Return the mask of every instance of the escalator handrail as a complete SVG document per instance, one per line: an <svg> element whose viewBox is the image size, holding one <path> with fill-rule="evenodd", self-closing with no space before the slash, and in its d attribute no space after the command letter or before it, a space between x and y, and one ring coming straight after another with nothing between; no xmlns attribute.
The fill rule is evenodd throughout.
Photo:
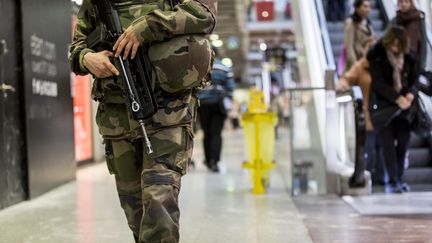
<svg viewBox="0 0 432 243"><path fill-rule="evenodd" d="M354 172L350 179L349 186L357 186L360 184L364 183L364 142L365 136L364 121L363 102L363 98L362 93L358 87L354 87L350 95L353 98L347 102L351 102L354 107L354 113L356 124L356 144L355 161ZM333 71L333 82L336 83L338 79L337 73L335 72L336 68L332 47L327 26L327 23L322 2L322 0L315 0L316 4L319 22L321 29L321 34L324 48L327 59L328 71ZM325 78L331 79L331 77L327 77Z"/></svg>
<svg viewBox="0 0 432 243"><path fill-rule="evenodd" d="M321 31L321 35L325 52L326 57L327 65L329 69L336 69L335 60L334 58L331 44L328 30L327 25L327 23L322 2L322 0L315 0L319 23Z"/></svg>
<svg viewBox="0 0 432 243"><path fill-rule="evenodd" d="M432 47L432 32L429 27L428 25L426 28L426 39L428 44L431 49Z"/></svg>

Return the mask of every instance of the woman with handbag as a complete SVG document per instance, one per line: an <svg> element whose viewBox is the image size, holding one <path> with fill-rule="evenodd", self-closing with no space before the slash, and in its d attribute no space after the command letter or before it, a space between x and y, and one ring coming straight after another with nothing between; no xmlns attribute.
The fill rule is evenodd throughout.
<svg viewBox="0 0 432 243"><path fill-rule="evenodd" d="M403 183L404 161L410 137L410 127L412 103L418 91L418 74L416 71L415 60L412 56L408 54L410 49L407 33L403 27L399 26L390 26L382 38L368 53L367 58L370 64L370 71L372 79L370 96L369 101L369 108L373 125L378 132L378 137L382 144L384 159L387 169L389 177L389 182L388 191L398 193L409 190L407 185Z"/></svg>

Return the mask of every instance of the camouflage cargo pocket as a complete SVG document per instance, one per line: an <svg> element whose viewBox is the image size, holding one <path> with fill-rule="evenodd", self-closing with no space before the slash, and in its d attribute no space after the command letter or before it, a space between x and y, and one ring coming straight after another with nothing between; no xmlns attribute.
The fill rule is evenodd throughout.
<svg viewBox="0 0 432 243"><path fill-rule="evenodd" d="M194 114L196 109L196 98L193 97L192 91L189 91L177 97L165 96L166 92L164 94L160 94L162 98L158 98L158 109L156 113L146 123L150 129L160 130L160 128L171 127L175 126L188 125L192 123Z"/></svg>
<svg viewBox="0 0 432 243"><path fill-rule="evenodd" d="M182 175L186 173L189 160L192 154L193 144L193 137L192 133L189 128L183 127L173 127L175 128L166 129L159 131L156 133L151 135L150 140L154 149L154 153L150 155L145 154L144 156L146 156L154 160L158 163L164 164L170 169L177 172Z"/></svg>
<svg viewBox="0 0 432 243"><path fill-rule="evenodd" d="M139 124L134 120L130 117L125 104L105 103L100 103L97 111L96 118L96 122L99 128L99 133L104 136L115 137L123 137L129 134L138 128Z"/></svg>
<svg viewBox="0 0 432 243"><path fill-rule="evenodd" d="M168 92L173 93L179 92L202 85L202 82L206 81L208 74L211 70L211 66L213 55L209 41L205 37L198 35L186 35L173 38L164 42L153 44L149 49L149 58L155 70L157 81L161 88Z"/></svg>
<svg viewBox="0 0 432 243"><path fill-rule="evenodd" d="M127 140L104 140L106 152L106 160L108 169L110 174L114 174L118 177L125 181L131 181L139 179L141 175L142 161L142 146L137 148L136 144ZM136 143L141 142L142 144L142 140L136 140Z"/></svg>

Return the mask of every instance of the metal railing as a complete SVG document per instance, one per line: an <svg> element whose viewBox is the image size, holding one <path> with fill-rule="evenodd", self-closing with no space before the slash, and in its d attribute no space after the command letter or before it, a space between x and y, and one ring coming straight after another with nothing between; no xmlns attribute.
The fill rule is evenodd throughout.
<svg viewBox="0 0 432 243"><path fill-rule="evenodd" d="M322 0L315 0L316 5L317 9L319 24L320 26L322 39L326 56L328 69L329 68L330 69L336 70L335 60L333 54L332 47L328 30L327 25L327 23L324 11ZM336 80L337 78L335 75L334 79Z"/></svg>
<svg viewBox="0 0 432 243"><path fill-rule="evenodd" d="M364 185L364 177L365 163L364 159L365 141L365 124L363 106L363 98L362 93L359 87L354 87L351 92L348 93L336 94L337 109L339 126L339 141L337 153L337 158L344 166L354 168L354 172L350 179L350 186L357 186ZM333 77L326 77L326 86L327 90L334 89L335 84L339 78L336 72L335 60L333 53L322 0L315 0L321 29L321 34L327 60L327 64L329 71L333 71Z"/></svg>

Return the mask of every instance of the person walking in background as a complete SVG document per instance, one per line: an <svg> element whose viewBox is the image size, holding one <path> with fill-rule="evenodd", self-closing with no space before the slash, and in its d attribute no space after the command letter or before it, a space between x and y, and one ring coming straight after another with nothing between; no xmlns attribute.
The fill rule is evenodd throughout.
<svg viewBox="0 0 432 243"><path fill-rule="evenodd" d="M413 0L398 0L398 9L397 14L395 18L392 22L397 25L403 26L407 32L410 42L410 51L416 61L416 68L418 72L424 71L427 53L426 48L426 35L425 14L421 11L417 10L414 4Z"/></svg>
<svg viewBox="0 0 432 243"><path fill-rule="evenodd" d="M358 60L365 56L369 48L375 41L374 32L370 21L368 17L371 11L371 4L369 0L356 0L354 3L354 13L350 17L346 19L345 23L344 34L344 43L346 50L346 58L345 71L349 70L354 63Z"/></svg>
<svg viewBox="0 0 432 243"><path fill-rule="evenodd" d="M410 138L410 118L412 103L418 91L418 74L415 67L416 63L414 58L408 54L410 48L407 33L403 27L399 26L390 26L381 40L368 52L367 57L370 64L370 71L372 78L369 106L371 112L372 124L374 121L374 115L386 114L386 110L394 110L391 115L385 115L386 124L382 126L378 132L378 136L382 144L384 158L389 177L388 191L398 193L408 190L408 186L402 180L404 169L404 164L405 156ZM373 124L375 128L379 127Z"/></svg>
<svg viewBox="0 0 432 243"><path fill-rule="evenodd" d="M279 98L281 93L281 89L279 85L277 80L275 78L271 78L270 97L270 111L273 112L279 116L280 112L281 109L280 104L278 101ZM278 139L278 130L280 122L275 125L275 138Z"/></svg>
<svg viewBox="0 0 432 243"><path fill-rule="evenodd" d="M211 77L212 84L201 91L198 95L200 102L200 106L198 109L200 123L204 133L203 141L205 158L204 164L213 172L219 172L218 162L220 161L220 156L222 148L222 132L227 115L232 105L232 95L235 85L232 69L224 65L223 65L218 57L218 53L215 49L216 59L213 66Z"/></svg>

